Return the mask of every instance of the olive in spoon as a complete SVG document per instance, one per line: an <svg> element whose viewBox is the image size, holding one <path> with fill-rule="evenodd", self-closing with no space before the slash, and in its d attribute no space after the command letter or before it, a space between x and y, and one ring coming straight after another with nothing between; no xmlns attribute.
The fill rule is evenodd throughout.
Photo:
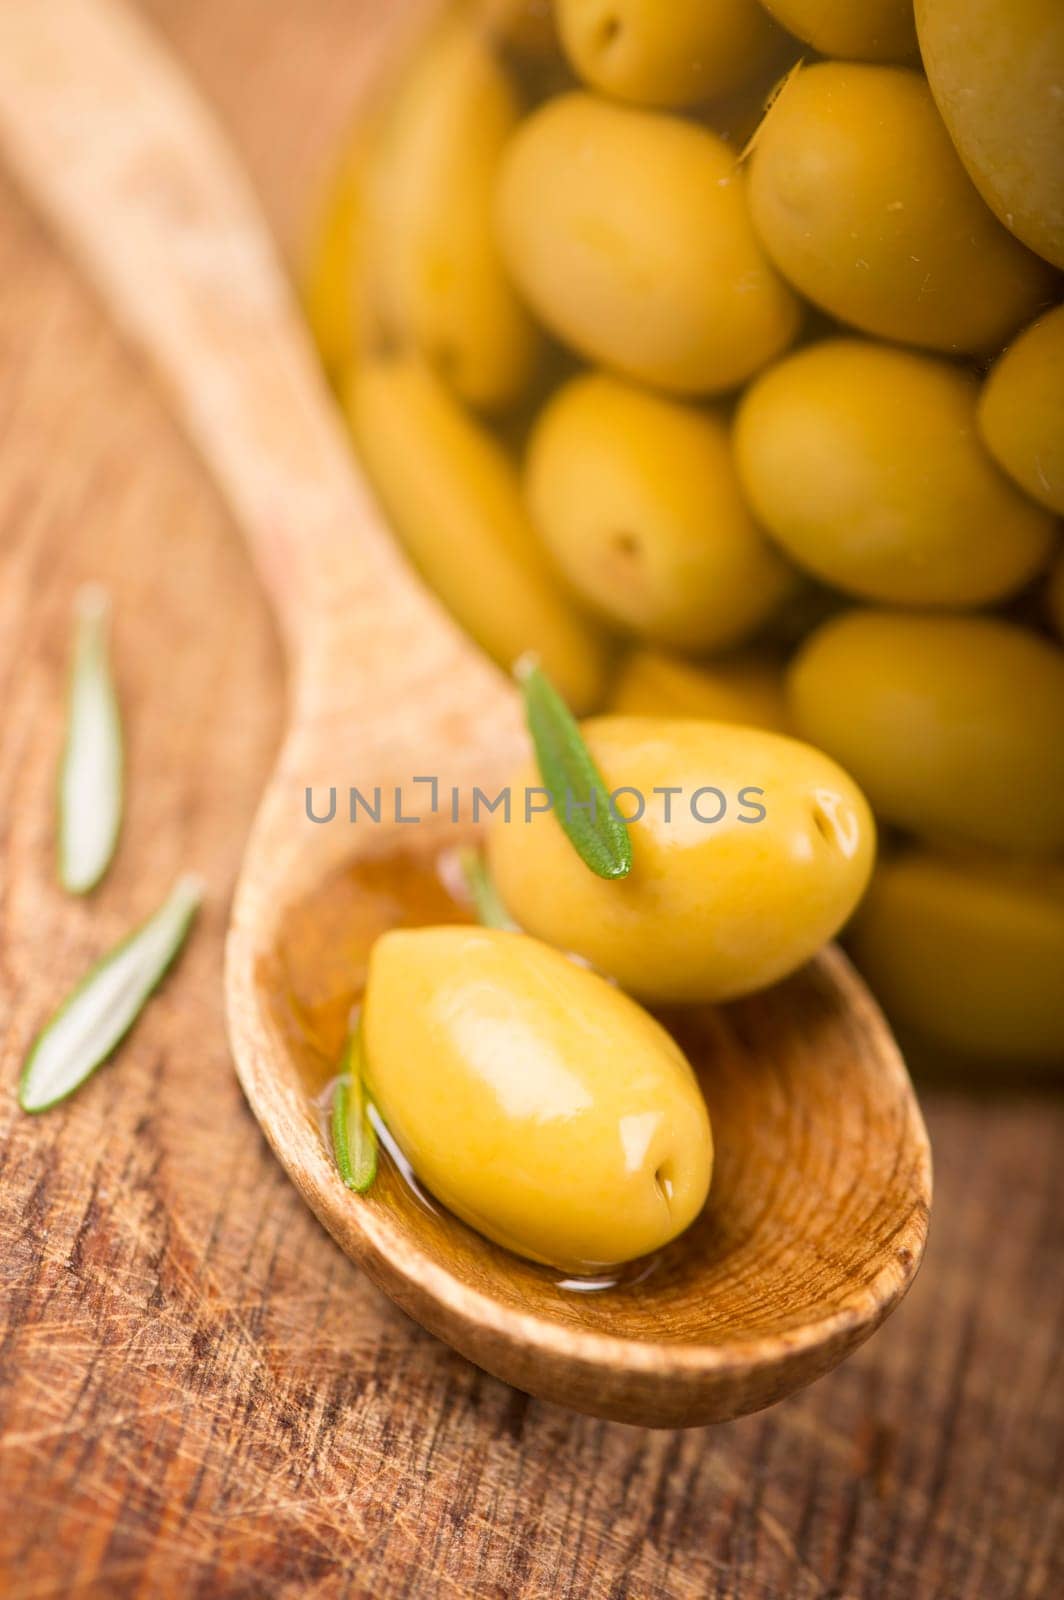
<svg viewBox="0 0 1064 1600"><path fill-rule="evenodd" d="M792 979L759 996L691 1017L682 1043L700 1072L719 1152L709 1206L676 1255L630 1286L588 1294L482 1240L459 1222L389 1184L355 1197L340 1182L276 1004L276 951L307 896L357 855L385 882L390 854L427 862L461 835L445 814L417 826L319 826L306 819L305 788L390 786L428 773L466 793L508 773L525 749L516 695L423 589L394 546L352 460L261 218L232 156L195 94L142 22L115 0L40 0L0 7L0 139L6 159L95 282L114 318L148 355L248 543L283 628L291 672L288 733L249 842L231 919L226 978L232 1049L249 1102L286 1172L343 1249L415 1319L493 1374L548 1400L632 1423L675 1426L716 1422L772 1403L827 1371L874 1330L909 1287L924 1247L930 1194L929 1144L904 1065L876 1006L839 951L828 949Z"/></svg>

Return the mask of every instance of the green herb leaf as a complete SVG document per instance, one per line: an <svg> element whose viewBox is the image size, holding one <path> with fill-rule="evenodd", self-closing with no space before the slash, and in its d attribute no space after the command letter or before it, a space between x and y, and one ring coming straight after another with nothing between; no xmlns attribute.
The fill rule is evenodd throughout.
<svg viewBox="0 0 1064 1600"><path fill-rule="evenodd" d="M617 879L627 876L632 866L631 844L626 824L613 807L603 779L592 758L575 719L540 667L526 657L515 670L524 695L525 712L543 782L552 798L555 816L583 862L600 878Z"/></svg>
<svg viewBox="0 0 1064 1600"><path fill-rule="evenodd" d="M132 1027L144 1006L181 949L202 898L203 884L197 877L183 877L161 909L93 968L36 1040L25 1063L19 1084L19 1102L24 1112L43 1112L71 1094L108 1058Z"/></svg>
<svg viewBox="0 0 1064 1600"><path fill-rule="evenodd" d="M121 720L108 658L109 600L101 587L93 585L82 588L77 598L77 619L69 695L67 736L59 777L59 878L67 892L84 895L99 883L113 857L122 817L123 759Z"/></svg>
<svg viewBox="0 0 1064 1600"><path fill-rule="evenodd" d="M344 1071L337 1083L333 1101L331 1125L334 1154L342 1179L347 1187L361 1194L368 1192L376 1178L378 1161L377 1136L368 1116L368 1105L362 1073L361 1027L357 1026L350 1034L344 1051Z"/></svg>
<svg viewBox="0 0 1064 1600"><path fill-rule="evenodd" d="M481 850L472 847L459 851L459 860L466 885L473 900L479 923L484 927L508 931L516 931L518 926L508 915L489 872Z"/></svg>

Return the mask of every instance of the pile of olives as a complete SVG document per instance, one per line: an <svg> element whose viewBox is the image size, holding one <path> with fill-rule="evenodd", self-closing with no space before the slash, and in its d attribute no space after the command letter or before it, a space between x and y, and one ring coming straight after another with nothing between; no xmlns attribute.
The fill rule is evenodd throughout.
<svg viewBox="0 0 1064 1600"><path fill-rule="evenodd" d="M1064 10L1057 0L915 0L725 0L465 0L449 7L352 138L313 253L307 300L314 331L382 506L413 561L462 625L502 667L532 649L577 713L612 712L589 738L615 781L625 784L657 718L671 741L690 718L720 769L753 783L719 725L738 725L810 744L864 792L881 827L880 859L848 935L851 951L900 1028L962 1058L1036 1064L1064 1060L1064 585L1057 519L1064 510L1064 95ZM586 874L544 822L535 859L501 832L491 846L498 883L523 927L564 944L562 925L591 929L582 952L644 998L683 998L692 957L720 966L697 889L639 923L643 946L633 959L625 893ZM827 938L871 861L848 864L844 891L830 907L784 876L775 905L735 873L731 950L746 976L772 982L783 892L799 894L806 926ZM770 760L807 761L805 745L770 742Z"/></svg>

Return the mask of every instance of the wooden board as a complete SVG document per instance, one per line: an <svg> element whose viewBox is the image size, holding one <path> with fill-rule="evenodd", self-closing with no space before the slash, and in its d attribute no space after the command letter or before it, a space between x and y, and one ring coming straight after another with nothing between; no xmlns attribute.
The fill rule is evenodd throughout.
<svg viewBox="0 0 1064 1600"><path fill-rule="evenodd" d="M0 1591L13 1600L76 1596L534 1596L606 1600L645 1596L838 1597L1032 1597L1062 1593L1060 1336L1064 1113L1049 1096L926 1092L937 1165L936 1213L925 1269L899 1314L841 1371L772 1412L702 1433L654 1434L590 1421L529 1401L482 1376L410 1324L360 1278L312 1220L270 1156L232 1077L222 1024L221 951L227 895L280 727L283 688L274 633L229 520L154 390L2 173L0 180L0 1282ZM236 135L289 249L305 214L307 189L356 92L384 0L149 0ZM50 1007L96 951L158 900L179 868L192 864L209 875L212 899L188 954L122 1054L75 1102L38 1122L19 1116L12 1091L23 1049ZM118 672L130 730L130 813L116 869L90 905L71 904L54 888L52 808L71 594L90 575L114 591Z"/></svg>

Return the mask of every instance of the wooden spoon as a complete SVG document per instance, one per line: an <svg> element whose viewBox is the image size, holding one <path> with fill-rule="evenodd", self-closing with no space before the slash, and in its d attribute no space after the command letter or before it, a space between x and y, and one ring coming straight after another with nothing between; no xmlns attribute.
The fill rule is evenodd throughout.
<svg viewBox="0 0 1064 1600"><path fill-rule="evenodd" d="M688 1020L684 1040L701 1065L720 1155L704 1220L638 1284L585 1294L489 1245L445 1214L423 1208L394 1182L362 1200L344 1190L324 1142L276 1001L277 948L314 889L353 856L429 858L457 832L441 819L415 827L315 826L304 815L306 786L386 786L426 774L463 788L492 781L523 752L514 693L441 612L398 555L356 470L252 197L212 121L143 24L113 0L4 0L0 5L0 130L10 162L95 280L112 313L152 359L250 545L282 624L291 666L289 731L250 841L233 913L226 965L230 1028L238 1071L250 1104L285 1169L342 1248L414 1318L487 1370L534 1394L600 1415L650 1425L690 1425L728 1418L773 1402L828 1370L877 1327L909 1286L924 1247L930 1192L929 1146L904 1066L878 1010L837 950L769 994Z"/></svg>

